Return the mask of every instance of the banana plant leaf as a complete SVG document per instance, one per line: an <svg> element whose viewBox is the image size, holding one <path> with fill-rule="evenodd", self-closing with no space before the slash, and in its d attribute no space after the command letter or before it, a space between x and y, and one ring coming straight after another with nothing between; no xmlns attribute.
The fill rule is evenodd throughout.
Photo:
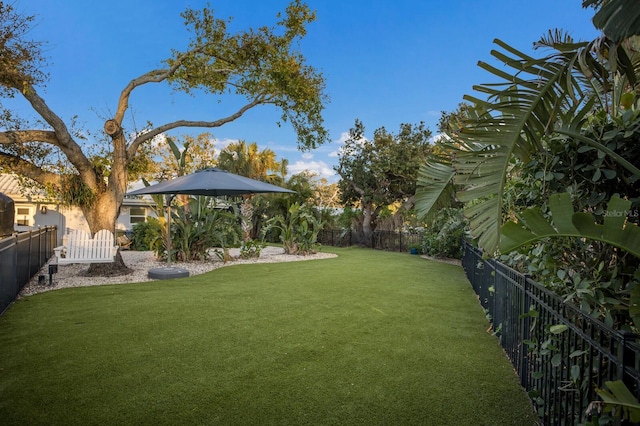
<svg viewBox="0 0 640 426"><path fill-rule="evenodd" d="M616 42L619 42L632 36L640 34L639 26L640 18L640 3L626 0L612 0L603 3L593 18L593 22L596 27L604 32L605 35ZM583 0L583 7L595 5L601 3L597 0Z"/></svg>
<svg viewBox="0 0 640 426"><path fill-rule="evenodd" d="M460 146L453 163L456 173L453 181L461 188L455 195L464 203L470 202L464 213L469 219L472 234L479 238L478 243L488 253L494 253L499 246L501 234L503 199L507 180L515 157L526 163L532 153L541 149L541 138L554 130L556 121L560 119L557 113L560 109L571 110L573 105L582 105L585 94L579 81L573 78L573 70L580 52L568 53L564 61L554 61L535 59L496 39L495 42L503 51L491 51L494 57L512 69L512 73L482 62L478 65L501 79L501 83L473 86L476 91L488 95L488 101L466 95L465 100L486 111L475 120L467 122L459 136Z"/></svg>
<svg viewBox="0 0 640 426"><path fill-rule="evenodd" d="M640 422L640 403L622 381L609 381L604 383L608 389L608 390L601 389L596 391L602 399L606 406L612 406L619 407L622 413L622 417L629 420L635 424L636 423Z"/></svg>
<svg viewBox="0 0 640 426"><path fill-rule="evenodd" d="M455 191L453 183L453 177L455 172L451 165L441 161L437 161L430 159L421 166L418 173L417 186L415 197L416 207L416 211L419 217L426 219L432 218L439 209L449 206L454 196Z"/></svg>
<svg viewBox="0 0 640 426"><path fill-rule="evenodd" d="M627 218L631 206L631 202L614 195L609 201L603 224L596 223L592 214L580 212L574 212L570 193L561 193L550 196L549 208L553 222L552 224L537 207L528 209L521 214L519 222L509 221L503 225L500 246L501 252L506 253L544 238L565 236L591 239L607 243L626 251L640 259L640 228L637 224L629 222Z"/></svg>

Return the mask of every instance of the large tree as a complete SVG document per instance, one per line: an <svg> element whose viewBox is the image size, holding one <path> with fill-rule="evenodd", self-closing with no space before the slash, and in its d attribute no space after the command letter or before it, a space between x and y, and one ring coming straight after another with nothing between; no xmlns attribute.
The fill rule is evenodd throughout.
<svg viewBox="0 0 640 426"><path fill-rule="evenodd" d="M383 208L397 202L403 203L407 209L412 207L418 170L430 149L429 140L432 132L422 123L416 125L402 124L397 135L390 133L383 127L376 130L372 140L367 140L364 135L365 129L361 121L356 119L354 128L350 130L348 138L341 150L338 164L335 168L340 177L339 185L341 200L344 204L360 208L363 214L362 231L365 242L369 242L376 225L376 219Z"/></svg>
<svg viewBox="0 0 640 426"><path fill-rule="evenodd" d="M66 202L77 205L82 209L92 232L102 229L113 229L127 188L130 169L135 166L140 154L153 138L174 129L188 127L215 128L240 118L249 110L262 105L273 105L280 109L283 121L289 122L297 132L299 148L311 149L327 140L327 133L323 126L324 78L305 59L298 49L298 41L306 35L306 26L315 20L315 13L299 0L295 0L279 15L277 25L230 34L227 30L227 21L215 18L212 9L194 10L188 9L181 15L194 37L185 51L172 50L172 56L162 61L160 66L133 79L124 86L113 114L104 124L104 135L109 147L99 161L89 153L73 129L73 122L66 122L51 109L41 94L47 80L41 43L27 39L34 17L19 15L10 3L0 1L0 92L3 98L24 97L39 118L39 122L31 122L0 105L0 167L2 171L10 170L64 196ZM245 100L241 105L208 120L191 120L187 117L153 126L129 139L130 129L125 129L124 116L129 109L132 95L138 88L163 83L218 107L214 111L220 111L219 101L230 93ZM54 154L63 160L58 168L51 165ZM122 266L122 260L118 259L117 266Z"/></svg>

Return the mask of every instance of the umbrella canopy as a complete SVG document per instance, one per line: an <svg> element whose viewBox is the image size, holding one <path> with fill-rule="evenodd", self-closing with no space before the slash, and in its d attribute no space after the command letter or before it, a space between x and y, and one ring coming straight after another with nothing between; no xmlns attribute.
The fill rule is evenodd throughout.
<svg viewBox="0 0 640 426"><path fill-rule="evenodd" d="M158 194L178 194L201 195L215 196L230 195L239 195L257 193L296 193L294 191L267 183L245 177L215 168L207 168L195 172L191 174L179 177L127 193L127 195Z"/></svg>
<svg viewBox="0 0 640 426"><path fill-rule="evenodd" d="M195 172L191 174L179 177L127 193L127 195L160 194L180 194L214 196L251 194L256 193L296 193L294 191L215 168L207 168ZM189 277L189 271L183 268L177 268L171 267L171 256L168 256L168 267L154 268L149 271L148 276L155 279L163 279ZM168 229L170 229L171 217L171 205L169 201L168 206ZM169 237L167 251L171 254L171 241Z"/></svg>

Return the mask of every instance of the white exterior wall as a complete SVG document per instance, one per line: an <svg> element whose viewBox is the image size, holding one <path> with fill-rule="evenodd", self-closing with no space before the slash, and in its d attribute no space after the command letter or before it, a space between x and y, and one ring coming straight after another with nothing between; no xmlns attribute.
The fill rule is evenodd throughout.
<svg viewBox="0 0 640 426"><path fill-rule="evenodd" d="M15 211L14 230L18 232L27 231L39 226L58 226L58 244L61 244L62 236L72 229L90 231L86 220L80 208L76 207L65 207L44 201L42 196L38 195L28 196L21 194L17 179L10 175L0 173L0 191L14 201ZM146 208L146 216L155 216L152 198L147 195L140 198L124 198L121 213L116 222L116 230L126 231L132 229L133 225L131 221L131 207ZM19 215L18 210L26 209L29 213ZM17 224L24 220L28 225Z"/></svg>

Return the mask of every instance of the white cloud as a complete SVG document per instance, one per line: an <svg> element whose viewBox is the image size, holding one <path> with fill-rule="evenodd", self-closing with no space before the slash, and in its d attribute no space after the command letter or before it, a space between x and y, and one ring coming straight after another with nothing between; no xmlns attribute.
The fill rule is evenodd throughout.
<svg viewBox="0 0 640 426"><path fill-rule="evenodd" d="M313 158L313 154L307 152L302 154L302 158L305 160L311 160Z"/></svg>
<svg viewBox="0 0 640 426"><path fill-rule="evenodd" d="M239 139L233 139L228 138L224 139L214 139L214 144L216 148L216 150L222 150L231 144L240 142L239 141Z"/></svg>
<svg viewBox="0 0 640 426"><path fill-rule="evenodd" d="M338 144L339 146L335 149L329 152L327 155L330 158L338 158L342 149L342 147L349 138L350 136L349 131L346 131L341 133L339 138L335 140L332 141L332 144ZM362 141L363 142L367 140L366 138L363 138Z"/></svg>
<svg viewBox="0 0 640 426"><path fill-rule="evenodd" d="M322 161L302 161L298 160L293 164L288 165L288 170L291 175L299 173L305 171L309 171L318 175L326 178L334 176L335 172L332 168Z"/></svg>
<svg viewBox="0 0 640 426"><path fill-rule="evenodd" d="M334 141L335 142L342 144L344 144L349 138L349 132L347 131L343 132L342 132L338 140Z"/></svg>

